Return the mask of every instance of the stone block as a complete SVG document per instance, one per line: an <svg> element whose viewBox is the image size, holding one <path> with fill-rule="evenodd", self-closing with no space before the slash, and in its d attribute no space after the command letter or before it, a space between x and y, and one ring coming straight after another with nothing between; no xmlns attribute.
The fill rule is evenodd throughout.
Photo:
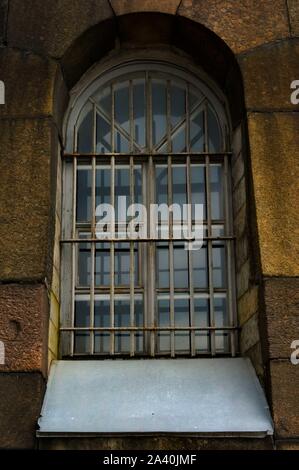
<svg viewBox="0 0 299 470"><path fill-rule="evenodd" d="M246 190L245 177L242 177L238 184L234 189L233 192L233 208L234 216L236 216L241 208L246 202Z"/></svg>
<svg viewBox="0 0 299 470"><path fill-rule="evenodd" d="M238 272L237 273L237 295L238 299L240 297L248 290L250 278L250 264L248 259L242 266Z"/></svg>
<svg viewBox="0 0 299 470"><path fill-rule="evenodd" d="M0 371L39 371L46 374L46 370L48 333L48 319L49 309L46 289L44 285L1 284L0 287L0 339L4 342L5 350L5 364L0 366Z"/></svg>
<svg viewBox="0 0 299 470"><path fill-rule="evenodd" d="M256 313L249 318L247 322L242 325L240 337L240 349L242 354L243 354L250 349L260 341L259 330L259 315L257 311Z"/></svg>
<svg viewBox="0 0 299 470"><path fill-rule="evenodd" d="M44 378L38 373L0 373L0 449L31 449L35 448L35 432L38 418L40 414L45 387Z"/></svg>
<svg viewBox="0 0 299 470"><path fill-rule="evenodd" d="M234 161L232 165L232 180L233 188L235 188L238 184L241 179L244 175L244 157L242 153L242 151Z"/></svg>
<svg viewBox="0 0 299 470"><path fill-rule="evenodd" d="M243 204L243 205L238 212L238 213L234 218L233 225L234 223L234 232L236 237L239 238L246 232L247 228L247 209L246 204Z"/></svg>
<svg viewBox="0 0 299 470"><path fill-rule="evenodd" d="M57 58L62 57L65 52L80 35L93 26L107 19L113 17L113 12L109 4L108 0L58 0L54 2L51 0L30 0L30 2L25 2L22 0L11 0L9 5L8 26L8 45L26 50L31 50Z"/></svg>
<svg viewBox="0 0 299 470"><path fill-rule="evenodd" d="M253 314L257 312L258 308L258 286L254 286L243 294L243 295L238 301L238 318L240 326L241 326L248 321L248 320Z"/></svg>
<svg viewBox="0 0 299 470"><path fill-rule="evenodd" d="M236 54L253 48L266 43L289 36L289 28L286 4L285 0L277 0L260 2L259 0L250 0L239 2L232 0L183 0L179 9L178 13L204 25L223 39Z"/></svg>
<svg viewBox="0 0 299 470"><path fill-rule="evenodd" d="M51 121L43 119L1 120L0 151L0 172L1 176L0 199L0 279L4 281L23 280L39 280L45 277L51 278L53 267L48 265L50 261L54 226L51 208L52 203L51 192L51 166L55 168L57 143L57 132Z"/></svg>
<svg viewBox="0 0 299 470"><path fill-rule="evenodd" d="M7 20L8 4L8 0L0 0L0 44L5 43L6 39L6 30Z"/></svg>
<svg viewBox="0 0 299 470"><path fill-rule="evenodd" d="M35 54L9 48L0 49L0 59L1 79L5 84L5 92L6 96L5 105L0 105L0 117L27 117L54 116L54 92L56 76L60 68L59 64L52 60Z"/></svg>
<svg viewBox="0 0 299 470"><path fill-rule="evenodd" d="M290 21L291 33L293 36L299 36L299 5L298 0L287 0L287 2L289 14Z"/></svg>
<svg viewBox="0 0 299 470"><path fill-rule="evenodd" d="M236 253L236 263L237 269L241 269L240 268L245 262L249 257L248 238L246 234L239 238L237 239L235 243Z"/></svg>
<svg viewBox="0 0 299 470"><path fill-rule="evenodd" d="M111 0L111 5L116 15L122 15L130 13L145 12L158 12L162 13L175 14L180 3L180 0L125 0Z"/></svg>
<svg viewBox="0 0 299 470"><path fill-rule="evenodd" d="M269 347L269 354L270 358L282 358L289 359L292 351L291 344L293 340L299 340L299 278L280 278L269 278L264 281L264 296Z"/></svg>
<svg viewBox="0 0 299 470"><path fill-rule="evenodd" d="M299 276L299 267L298 263L299 251L298 210L299 150L299 113L251 113L248 118L252 174L253 180L253 193L255 202L258 234L263 276Z"/></svg>
<svg viewBox="0 0 299 470"><path fill-rule="evenodd" d="M295 106L291 103L290 96L292 91L290 87L291 82L299 77L299 40L283 41L266 46L268 47L259 48L243 56L239 57L239 62L243 77L245 101L246 108L252 110L264 110L287 109L292 110L299 109L299 106Z"/></svg>
<svg viewBox="0 0 299 470"><path fill-rule="evenodd" d="M276 438L282 438L295 437L299 435L299 402L298 398L299 378L299 366L292 365L290 361L285 360L279 361L272 360L270 363L270 375L272 395L272 407Z"/></svg>

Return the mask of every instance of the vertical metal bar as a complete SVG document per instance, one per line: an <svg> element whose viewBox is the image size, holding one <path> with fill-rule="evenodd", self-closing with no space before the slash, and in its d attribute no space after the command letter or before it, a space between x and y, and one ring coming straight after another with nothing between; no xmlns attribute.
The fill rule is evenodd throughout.
<svg viewBox="0 0 299 470"><path fill-rule="evenodd" d="M150 209L151 205L154 201L153 188L155 179L154 176L154 166L152 154L153 150L152 121L152 82L148 71L146 74L146 88L147 92L146 101L146 107L147 139L147 145L150 153L148 161L148 185L147 192L148 196L147 207L147 216L148 214L147 225L148 237L151 238L151 226ZM155 243L151 240L145 249L147 249L148 270L147 271L147 283L148 288L147 299L147 313L146 311L147 318L146 323L153 328L156 324L156 304L155 302L156 298L155 275ZM149 344L150 354L153 358L155 355L155 343L156 333L151 329L149 339Z"/></svg>
<svg viewBox="0 0 299 470"><path fill-rule="evenodd" d="M227 256L227 297L229 317L229 326L233 327L235 322L235 317L233 297L232 272L233 269L232 264L232 253L231 240L226 240ZM225 219L225 236L231 236L231 224L229 206L230 199L229 194L229 186L228 184L229 178L228 157L226 154L224 157L224 189ZM235 332L234 330L230 330L230 346L231 354L233 357L236 355Z"/></svg>
<svg viewBox="0 0 299 470"><path fill-rule="evenodd" d="M114 283L115 245L113 241L110 244L110 327L113 328L115 327L114 311ZM112 155L111 160L111 173L110 202L112 207L115 208L115 157L116 156ZM114 87L112 83L111 88L111 145L112 153L114 153L114 91ZM115 335L114 331L111 331L110 338L110 354L114 356L115 344ZM110 225L111 238L114 238L115 234L115 222L114 217Z"/></svg>
<svg viewBox="0 0 299 470"><path fill-rule="evenodd" d="M76 273L76 250L77 248L75 242L72 245L72 288L71 297L72 295L71 304L71 325L74 329L75 322L75 295ZM72 209L72 238L76 238L76 205L77 183L77 157L74 157L73 164L73 178ZM71 355L75 354L74 353L74 330L71 333L71 339L70 343Z"/></svg>
<svg viewBox="0 0 299 470"><path fill-rule="evenodd" d="M95 242L91 242L91 274L90 297L90 325L92 329L94 326L94 302L95 280ZM96 193L96 158L94 155L92 158L92 177L91 200L91 235L94 240L95 238L95 215ZM93 153L96 153L96 108L93 104ZM90 330L90 353L94 355L94 339L95 333Z"/></svg>
<svg viewBox="0 0 299 470"><path fill-rule="evenodd" d="M207 240L208 254L208 268L209 290L209 306L210 326L215 327L214 302L213 275L212 240ZM210 157L208 153L205 158L205 162L206 188L206 197L207 217L208 237L212 236L211 204L210 172ZM208 111L207 102L206 100L204 110L204 120L205 152L209 152L208 137L207 113ZM213 357L216 354L215 337L215 331L212 330L210 333L211 347L211 353Z"/></svg>
<svg viewBox="0 0 299 470"><path fill-rule="evenodd" d="M193 265L192 250L189 243L188 256L189 284L189 294L190 298L189 302L190 308L190 326L193 327L195 326L194 301L194 295L193 272ZM187 218L188 230L188 237L190 238L192 231L192 200L191 177L191 172L190 155L187 155L187 160L186 164L187 168L187 193L188 213ZM187 153L190 153L190 142L189 103L189 83L186 86L185 100L186 100L185 106L186 118L186 149ZM195 342L195 332L193 329L190 334L191 338L191 356L195 356L196 351Z"/></svg>
<svg viewBox="0 0 299 470"><path fill-rule="evenodd" d="M131 229L130 238L131 238L130 245L130 326L134 328L135 324L134 297L134 283L135 279L134 266L134 241L132 241L132 236L133 234ZM134 130L133 125L134 125L133 118L133 85L132 80L130 80L129 87L129 101L130 135L130 151L132 154L134 150L133 145L133 134ZM130 158L130 175L129 179L130 183L130 204L134 204L134 159L131 153ZM130 333L130 355L134 357L135 351L135 334L132 330Z"/></svg>
<svg viewBox="0 0 299 470"><path fill-rule="evenodd" d="M170 240L169 245L169 261L170 283L170 325L173 329L175 325L174 304L174 250L172 238L173 238L173 212L169 210L168 231ZM167 147L167 151L171 154L171 107L170 84L170 80L167 80ZM168 199L168 203L169 209L172 205L173 196L172 173L172 162L171 157L169 154L167 158ZM172 328L170 335L171 357L175 357L175 333Z"/></svg>

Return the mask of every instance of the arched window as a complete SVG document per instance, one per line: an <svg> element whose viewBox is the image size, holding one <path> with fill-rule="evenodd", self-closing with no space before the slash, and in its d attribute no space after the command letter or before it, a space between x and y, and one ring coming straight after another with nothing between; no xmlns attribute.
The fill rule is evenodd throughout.
<svg viewBox="0 0 299 470"><path fill-rule="evenodd" d="M96 75L78 92L74 94L66 122L66 149L64 155L62 253L62 355L127 355L131 356L224 355L236 353L236 323L234 289L233 239L231 215L229 125L223 100L211 84L203 81L191 71L159 61L141 60L116 66ZM178 223L189 236L197 223L195 203L203 209L203 241L200 249L177 235ZM153 232L151 228L153 203L165 206L191 204L191 213L161 212ZM138 203L145 208L132 229L135 212L130 212L129 206ZM107 208L109 203L115 210L115 224Z"/></svg>

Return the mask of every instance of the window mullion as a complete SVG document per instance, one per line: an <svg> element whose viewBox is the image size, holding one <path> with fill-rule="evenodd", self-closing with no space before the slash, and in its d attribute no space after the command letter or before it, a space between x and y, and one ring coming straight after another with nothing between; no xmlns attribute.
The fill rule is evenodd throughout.
<svg viewBox="0 0 299 470"><path fill-rule="evenodd" d="M189 292L190 298L189 302L190 314L190 326L195 327L194 300L193 270L192 248L189 243L188 256L189 284ZM187 196L188 210L187 215L188 233L188 237L191 238L192 228L192 202L191 179L191 172L190 155L188 154L186 163L187 169L186 173L187 179ZM186 149L187 153L191 152L190 151L190 131L189 108L189 86L188 83L186 87L185 100L186 126ZM191 356L195 356L196 352L195 341L195 332L193 329L190 334L191 338Z"/></svg>
<svg viewBox="0 0 299 470"><path fill-rule="evenodd" d="M169 210L168 231L170 240L169 243L169 265L170 275L169 279L170 283L170 325L172 329L170 334L171 344L171 357L175 357L175 334L174 329L175 325L174 304L174 251L172 237L173 239L173 211ZM170 154L171 152L171 112L170 83L170 79L167 82L167 149ZM168 154L167 161L168 197L168 203L169 209L172 205L173 197L172 170L172 163L171 156Z"/></svg>
<svg viewBox="0 0 299 470"><path fill-rule="evenodd" d="M110 243L110 327L113 328L115 327L114 311L114 297L115 281L114 277L115 253L115 244L113 240ZM111 206L115 209L115 157L116 156L112 155L110 165L111 176L110 191ZM112 154L114 151L114 130L114 117L115 113L114 104L114 87L112 83L111 88L111 144ZM115 334L112 329L110 337L110 354L114 356L115 348ZM113 216L110 226L110 234L112 240L115 236L115 221Z"/></svg>
<svg viewBox="0 0 299 470"><path fill-rule="evenodd" d="M208 270L209 292L209 307L210 327L215 328L214 301L213 277L212 240L208 239L207 243L208 251ZM206 196L207 218L208 237L212 237L211 202L210 170L210 157L208 153L207 153L205 157L205 164L206 186ZM205 102L204 111L204 128L205 148L205 152L208 152L209 149L208 140L208 134L207 113L208 111L207 102ZM213 357L216 354L215 337L215 330L211 330L210 334L211 348L211 353Z"/></svg>

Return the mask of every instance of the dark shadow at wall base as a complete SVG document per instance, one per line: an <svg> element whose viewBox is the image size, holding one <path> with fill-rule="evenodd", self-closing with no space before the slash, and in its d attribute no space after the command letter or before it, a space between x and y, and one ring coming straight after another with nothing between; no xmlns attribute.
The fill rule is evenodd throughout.
<svg viewBox="0 0 299 470"><path fill-rule="evenodd" d="M38 439L38 448L45 450L140 450L239 450L273 450L273 441L271 437L261 438L210 438L184 437L159 437L132 436L130 437L86 437L75 438L69 437L65 438L61 437L55 438L44 438Z"/></svg>

